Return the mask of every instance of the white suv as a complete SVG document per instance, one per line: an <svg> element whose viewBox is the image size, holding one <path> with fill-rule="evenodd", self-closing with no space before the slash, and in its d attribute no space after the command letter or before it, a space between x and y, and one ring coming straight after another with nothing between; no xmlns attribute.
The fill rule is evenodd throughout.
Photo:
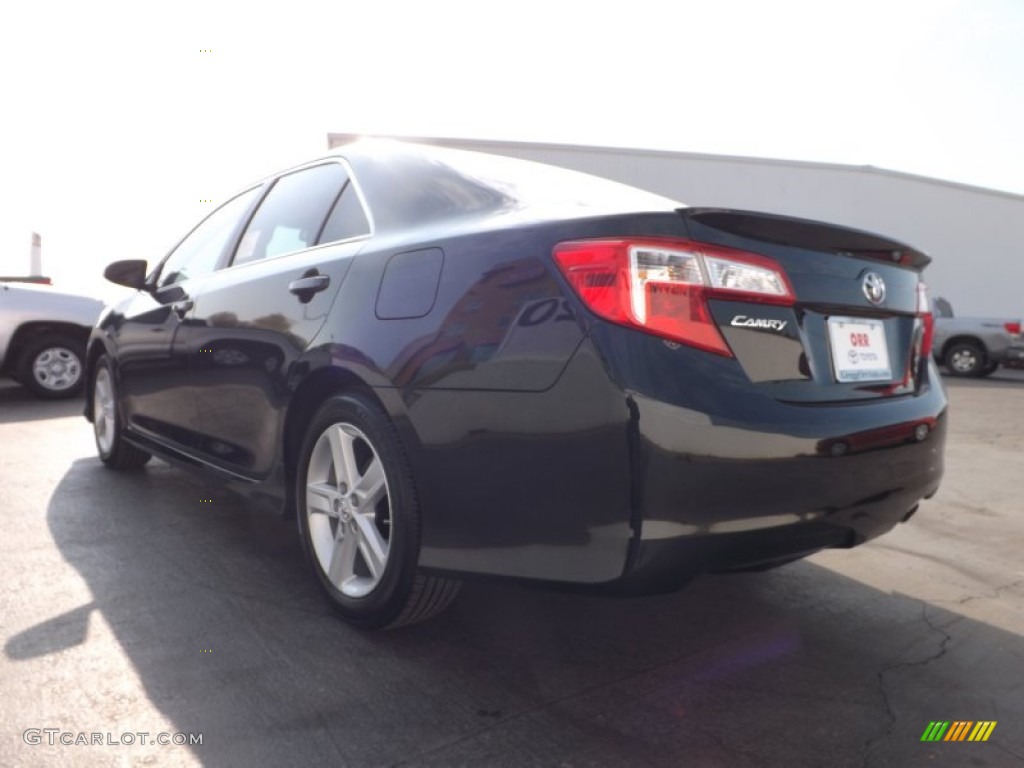
<svg viewBox="0 0 1024 768"><path fill-rule="evenodd" d="M84 296L60 292L44 285L0 282L0 374L16 379L39 397L50 399L76 396L82 390L86 341L104 306L100 300Z"/></svg>

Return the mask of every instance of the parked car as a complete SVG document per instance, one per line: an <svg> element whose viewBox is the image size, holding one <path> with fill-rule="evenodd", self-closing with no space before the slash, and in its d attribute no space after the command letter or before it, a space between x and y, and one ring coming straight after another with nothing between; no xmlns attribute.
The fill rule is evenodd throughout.
<svg viewBox="0 0 1024 768"><path fill-rule="evenodd" d="M103 303L90 297L57 291L45 285L35 285L28 282L0 282L0 374L13 378L28 388L38 397L50 399L71 397L81 393L84 383L84 364L86 343L103 307Z"/></svg>
<svg viewBox="0 0 1024 768"><path fill-rule="evenodd" d="M154 267L139 259L113 263L105 275L138 292L105 314L89 340L87 409L101 461L113 470L139 468L154 454L206 472L253 498L269 499L295 517L317 581L343 619L363 627L393 626L426 618L450 603L465 575L486 574L627 595L672 590L700 571L771 567L829 547L849 548L889 531L937 490L943 470L947 401L930 355L931 321L920 273L930 259L892 239L832 225L761 213L690 207L602 179L519 160L390 142L362 141L246 188L207 217Z"/></svg>
<svg viewBox="0 0 1024 768"><path fill-rule="evenodd" d="M1017 369L1024 369L1024 338L1020 338L1011 345L1002 364L1006 367Z"/></svg>
<svg viewBox="0 0 1024 768"><path fill-rule="evenodd" d="M935 307L935 337L933 351L937 361L944 366L951 375L965 377L982 377L990 375L1002 364L1012 363L1017 354L1012 348L1021 340L1021 320L955 317L950 302L936 298Z"/></svg>
<svg viewBox="0 0 1024 768"><path fill-rule="evenodd" d="M0 283L8 282L37 284L42 285L52 285L52 279L47 276L38 275L22 276L12 276L7 275L3 276L0 276Z"/></svg>

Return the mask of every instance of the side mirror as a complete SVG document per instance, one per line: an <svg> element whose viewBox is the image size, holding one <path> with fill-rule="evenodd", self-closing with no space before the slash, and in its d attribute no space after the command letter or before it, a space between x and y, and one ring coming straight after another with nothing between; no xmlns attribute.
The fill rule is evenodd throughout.
<svg viewBox="0 0 1024 768"><path fill-rule="evenodd" d="M147 270L147 261L139 259L129 259L116 261L108 265L104 271L104 277L113 283L136 289L142 289L145 285Z"/></svg>

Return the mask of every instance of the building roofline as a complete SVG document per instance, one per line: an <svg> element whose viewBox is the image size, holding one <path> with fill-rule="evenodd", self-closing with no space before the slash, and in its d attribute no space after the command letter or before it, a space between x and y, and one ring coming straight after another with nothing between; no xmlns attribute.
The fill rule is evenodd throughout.
<svg viewBox="0 0 1024 768"><path fill-rule="evenodd" d="M589 152L627 154L649 157L674 158L711 161L724 161L744 164L792 167L808 169L835 170L876 175L943 186L1020 201L1024 201L1024 195L1012 192L869 165L857 165L826 162L678 151L672 150L555 143L474 138L438 137L419 137L377 133L371 134L339 133L329 132L327 136L329 150L367 136L458 148L471 144L483 147L506 147L511 148L553 150L564 152Z"/></svg>

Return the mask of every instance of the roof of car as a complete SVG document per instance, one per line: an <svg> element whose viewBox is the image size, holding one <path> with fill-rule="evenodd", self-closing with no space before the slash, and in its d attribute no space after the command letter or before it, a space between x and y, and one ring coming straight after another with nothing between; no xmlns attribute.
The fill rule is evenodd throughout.
<svg viewBox="0 0 1024 768"><path fill-rule="evenodd" d="M531 218L562 218L634 211L665 211L681 207L680 203L621 183L562 168L504 156L382 139L363 139L334 149L329 156L343 158L352 168L357 184L367 200L379 230L399 229L463 217L515 216Z"/></svg>

